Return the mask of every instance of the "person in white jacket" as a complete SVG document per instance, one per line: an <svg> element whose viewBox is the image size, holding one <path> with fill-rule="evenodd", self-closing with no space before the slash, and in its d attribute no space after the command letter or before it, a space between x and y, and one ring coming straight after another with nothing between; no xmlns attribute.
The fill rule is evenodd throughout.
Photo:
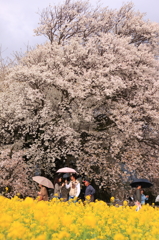
<svg viewBox="0 0 159 240"><path fill-rule="evenodd" d="M67 189L71 188L70 189L69 194L69 200L74 198L78 198L78 197L80 193L80 182L76 179L76 175L74 174L73 173L70 177L70 181L71 180L69 184L67 184L67 180L65 184Z"/></svg>

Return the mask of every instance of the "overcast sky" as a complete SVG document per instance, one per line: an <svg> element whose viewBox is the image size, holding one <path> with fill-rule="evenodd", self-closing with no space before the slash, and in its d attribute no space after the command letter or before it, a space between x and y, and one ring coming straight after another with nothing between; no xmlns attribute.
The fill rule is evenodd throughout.
<svg viewBox="0 0 159 240"><path fill-rule="evenodd" d="M2 56L3 58L12 57L12 52L21 52L19 51L25 52L28 45L33 47L46 41L46 38L42 37L35 36L33 31L38 25L39 15L37 14L38 10L41 10L47 7L51 4L58 3L64 1L54 0L5 0L0 0L0 45ZM143 13L146 13L146 18L159 23L159 0L132 0L135 6L135 9ZM101 0L101 3L103 3L103 6L107 6L112 9L119 9L123 3L130 1L116 0ZM90 0L90 3L95 4L96 0Z"/></svg>

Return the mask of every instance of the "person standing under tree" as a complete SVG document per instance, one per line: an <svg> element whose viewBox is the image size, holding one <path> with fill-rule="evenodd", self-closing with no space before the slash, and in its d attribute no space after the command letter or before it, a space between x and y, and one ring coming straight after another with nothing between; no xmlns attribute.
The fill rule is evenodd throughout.
<svg viewBox="0 0 159 240"><path fill-rule="evenodd" d="M90 198L90 202L94 202L94 198L95 190L90 183L90 180L87 178L85 178L84 183L86 187L85 192L85 200L88 195Z"/></svg>
<svg viewBox="0 0 159 240"><path fill-rule="evenodd" d="M137 205L136 211L138 211L141 207L141 185L137 185L134 195L134 200L136 207Z"/></svg>
<svg viewBox="0 0 159 240"><path fill-rule="evenodd" d="M39 196L38 201L44 200L42 201L48 201L48 191L46 187L40 184L39 183L40 191L38 193Z"/></svg>
<svg viewBox="0 0 159 240"><path fill-rule="evenodd" d="M68 181L66 179L62 179L62 183L61 194L61 200L62 198L64 202L68 200L69 191L70 190L66 188L65 181Z"/></svg>
<svg viewBox="0 0 159 240"><path fill-rule="evenodd" d="M148 200L149 196L147 194L145 197L144 192L145 191L141 190L141 205L145 205L145 201Z"/></svg>
<svg viewBox="0 0 159 240"><path fill-rule="evenodd" d="M62 178L60 177L56 177L54 183L54 187L55 185L54 190L54 197L59 198L60 200L61 194L61 189L64 184L63 185L61 184L62 180Z"/></svg>
<svg viewBox="0 0 159 240"><path fill-rule="evenodd" d="M69 184L67 184L67 179L65 185L68 190L70 187L69 196L69 200L74 198L78 198L78 197L80 193L80 184L78 180L77 181L76 176L77 175L73 174L70 176L70 180L71 180Z"/></svg>

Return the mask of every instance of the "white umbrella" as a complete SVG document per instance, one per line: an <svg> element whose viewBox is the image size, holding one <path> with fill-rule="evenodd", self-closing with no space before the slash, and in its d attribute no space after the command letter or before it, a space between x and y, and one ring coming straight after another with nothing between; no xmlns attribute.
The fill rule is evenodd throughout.
<svg viewBox="0 0 159 240"><path fill-rule="evenodd" d="M42 185L49 188L54 188L54 187L51 181L48 179L42 176L36 176L32 178L34 179L33 180L41 185Z"/></svg>
<svg viewBox="0 0 159 240"><path fill-rule="evenodd" d="M74 169L67 167L63 167L65 168L61 168L56 172L59 173L77 173Z"/></svg>

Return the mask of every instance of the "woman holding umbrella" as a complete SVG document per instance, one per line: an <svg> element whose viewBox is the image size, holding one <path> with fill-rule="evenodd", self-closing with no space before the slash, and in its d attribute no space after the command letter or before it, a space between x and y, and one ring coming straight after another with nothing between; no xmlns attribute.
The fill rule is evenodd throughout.
<svg viewBox="0 0 159 240"><path fill-rule="evenodd" d="M46 187L40 184L39 183L40 191L38 193L39 197L38 201L45 200L43 201L48 201L48 192Z"/></svg>
<svg viewBox="0 0 159 240"><path fill-rule="evenodd" d="M61 196L61 189L64 185L64 183L62 184L61 185L62 179L61 177L56 177L54 181L54 187L55 185L54 190L54 197L60 198Z"/></svg>
<svg viewBox="0 0 159 240"><path fill-rule="evenodd" d="M80 182L76 179L76 175L74 174L73 173L70 177L70 181L71 180L69 184L68 185L66 181L65 185L67 189L70 189L69 194L69 200L71 199L78 198L78 197L80 193Z"/></svg>
<svg viewBox="0 0 159 240"><path fill-rule="evenodd" d="M34 176L33 179L35 182L39 183L40 191L38 192L39 198L38 200L41 201L41 200L48 201L48 192L47 188L54 188L54 187L51 181L48 179L42 176Z"/></svg>
<svg viewBox="0 0 159 240"><path fill-rule="evenodd" d="M72 173L71 177L70 175L70 180L69 185L66 180L65 183L66 189L69 189L69 200L75 198L77 198L79 196L80 192L80 183L76 178L76 173L77 173L74 169L67 167L65 167L60 169L56 172L59 173Z"/></svg>

